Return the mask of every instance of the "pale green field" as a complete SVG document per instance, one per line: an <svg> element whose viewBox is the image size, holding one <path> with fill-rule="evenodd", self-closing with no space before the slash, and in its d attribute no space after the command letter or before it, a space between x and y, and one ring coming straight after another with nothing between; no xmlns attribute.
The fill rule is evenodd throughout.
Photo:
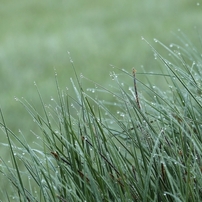
<svg viewBox="0 0 202 202"><path fill-rule="evenodd" d="M12 0L6 1L2 0L0 7L0 23L1 27L0 36L0 88L1 96L0 105L3 111L9 127L16 133L20 128L31 143L33 139L29 130L35 130L35 126L27 113L19 103L15 101L15 97L19 98L23 97L40 110L40 103L34 83L35 81L46 103L51 103L51 97L56 97L57 94L54 76L54 69L56 69L60 85L62 89L69 88L71 94L71 88L70 77L73 77L73 72L70 60L69 51L79 76L81 73L85 76L106 87L111 83L110 72L113 71L109 64L111 64L119 68L123 68L130 72L134 66L140 74L142 70L141 65L148 71L158 71L153 54L150 48L141 38L143 37L159 51L162 51L153 40L155 37L167 45L180 40L174 35L179 35L179 28L194 43L200 47L198 35L202 30L201 24L202 12L202 6L196 0L188 1L181 0L175 1L158 0L132 1L112 0L94 1L88 0L79 2L71 0L67 1L63 0L59 1L48 0L38 1ZM83 81L84 89L95 86ZM1 157L5 158L7 151L3 147ZM2 143L6 141L5 135L1 132ZM131 81L123 81L129 83Z"/></svg>

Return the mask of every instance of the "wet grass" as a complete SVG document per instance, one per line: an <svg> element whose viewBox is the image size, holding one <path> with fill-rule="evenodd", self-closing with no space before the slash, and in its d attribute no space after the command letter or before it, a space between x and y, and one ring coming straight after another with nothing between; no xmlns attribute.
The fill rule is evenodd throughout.
<svg viewBox="0 0 202 202"><path fill-rule="evenodd" d="M9 148L11 160L8 164L6 159L1 159L1 172L5 181L9 181L13 194L8 190L2 190L2 194L9 201L145 201L201 201L202 197L201 160L202 149L201 145L202 121L201 123L202 105L201 98L202 94L201 81L201 56L200 51L188 41L183 41L183 46L172 44L169 48L159 41L155 39L156 43L165 49L167 57L157 51L151 46L157 60L161 66L164 72L150 73L146 71L141 73L147 78L147 82L140 81L138 72L129 72L124 69L113 67L110 73L112 84L109 89L91 81L83 75L77 74L72 61L71 62L75 76L71 80L74 92L70 94L68 89L62 90L58 82L56 73L56 81L57 97L52 97L52 104L45 104L43 96L38 89L39 100L43 109L39 112L36 108L24 99L17 99L29 113L36 126L40 129L40 133L32 133L39 140L37 149L30 146L27 141L26 135L20 131L20 136L11 131L2 112L1 113L1 126L9 142L4 147ZM151 77L165 81L162 86L151 82ZM84 81L90 82L93 87L86 90L82 85ZM114 98L114 102L103 98L106 93Z"/></svg>

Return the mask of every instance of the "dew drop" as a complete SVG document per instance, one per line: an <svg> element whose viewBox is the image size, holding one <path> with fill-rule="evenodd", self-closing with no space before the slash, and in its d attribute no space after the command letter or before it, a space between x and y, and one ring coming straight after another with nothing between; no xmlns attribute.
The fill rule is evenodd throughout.
<svg viewBox="0 0 202 202"><path fill-rule="evenodd" d="M13 98L17 101L18 101L20 100L16 97Z"/></svg>
<svg viewBox="0 0 202 202"><path fill-rule="evenodd" d="M158 42L159 41L155 38L154 37L154 42Z"/></svg>
<svg viewBox="0 0 202 202"><path fill-rule="evenodd" d="M157 55L158 54L154 53L154 59L157 59Z"/></svg>
<svg viewBox="0 0 202 202"><path fill-rule="evenodd" d="M198 1L196 5L199 6L200 4Z"/></svg>

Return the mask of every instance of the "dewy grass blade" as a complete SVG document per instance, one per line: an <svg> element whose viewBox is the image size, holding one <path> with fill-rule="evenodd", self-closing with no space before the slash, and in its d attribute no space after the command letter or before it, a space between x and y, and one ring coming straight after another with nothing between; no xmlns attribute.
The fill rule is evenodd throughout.
<svg viewBox="0 0 202 202"><path fill-rule="evenodd" d="M17 175L17 179L19 182L19 187L17 187L17 188L19 192L19 194L24 196L24 201L29 200L29 198L27 197L23 183L22 177L21 176L20 171L18 167L17 161L13 150L13 145L12 145L9 133L9 129L8 129L1 109L0 107L0 112L3 123L3 125L8 141L11 153L12 161L13 161L13 165L16 170Z"/></svg>
<svg viewBox="0 0 202 202"><path fill-rule="evenodd" d="M134 85L135 94L136 98L136 102L139 109L141 109L139 101L138 91L137 90L136 77L136 71L137 70L133 69L133 73Z"/></svg>

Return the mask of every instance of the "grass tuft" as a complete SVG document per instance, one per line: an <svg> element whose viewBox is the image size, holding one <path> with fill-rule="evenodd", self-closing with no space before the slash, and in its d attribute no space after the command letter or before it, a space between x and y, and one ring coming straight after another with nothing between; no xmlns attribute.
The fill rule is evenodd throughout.
<svg viewBox="0 0 202 202"><path fill-rule="evenodd" d="M112 79L115 83L112 88L106 89L98 84L92 83L97 88L89 90L82 89L82 81L90 81L82 75L79 77L75 70L73 62L72 63L76 78L71 80L75 95L69 95L68 90L62 91L59 86L56 75L56 84L58 96L57 101L52 97L52 105L45 104L39 90L38 92L43 111L39 112L25 100L19 100L28 112L41 131L41 134L34 134L42 141L36 150L27 145L25 135L21 134L20 138L7 127L5 119L1 110L2 121L1 126L5 133L8 140L12 165L8 165L2 158L1 163L1 172L11 184L15 191L11 193L6 191L5 196L8 201L16 200L21 201L60 201L64 202L75 201L161 201L202 201L202 181L201 177L202 165L201 159L202 147L202 127L201 116L202 112L201 91L201 77L200 73L201 63L200 53L195 51L193 55L192 49L175 46L168 47L155 39L158 44L165 48L169 55L169 61L151 46L152 49L164 68L156 77L163 77L165 82L166 90L154 85L149 80L149 76L155 76L146 72L141 73L148 77L148 83L141 82L138 78L138 71L133 70L133 74L117 68L115 72L111 72ZM101 98L104 92L113 96L114 102L109 102ZM121 77L126 77L129 84L123 84Z"/></svg>

